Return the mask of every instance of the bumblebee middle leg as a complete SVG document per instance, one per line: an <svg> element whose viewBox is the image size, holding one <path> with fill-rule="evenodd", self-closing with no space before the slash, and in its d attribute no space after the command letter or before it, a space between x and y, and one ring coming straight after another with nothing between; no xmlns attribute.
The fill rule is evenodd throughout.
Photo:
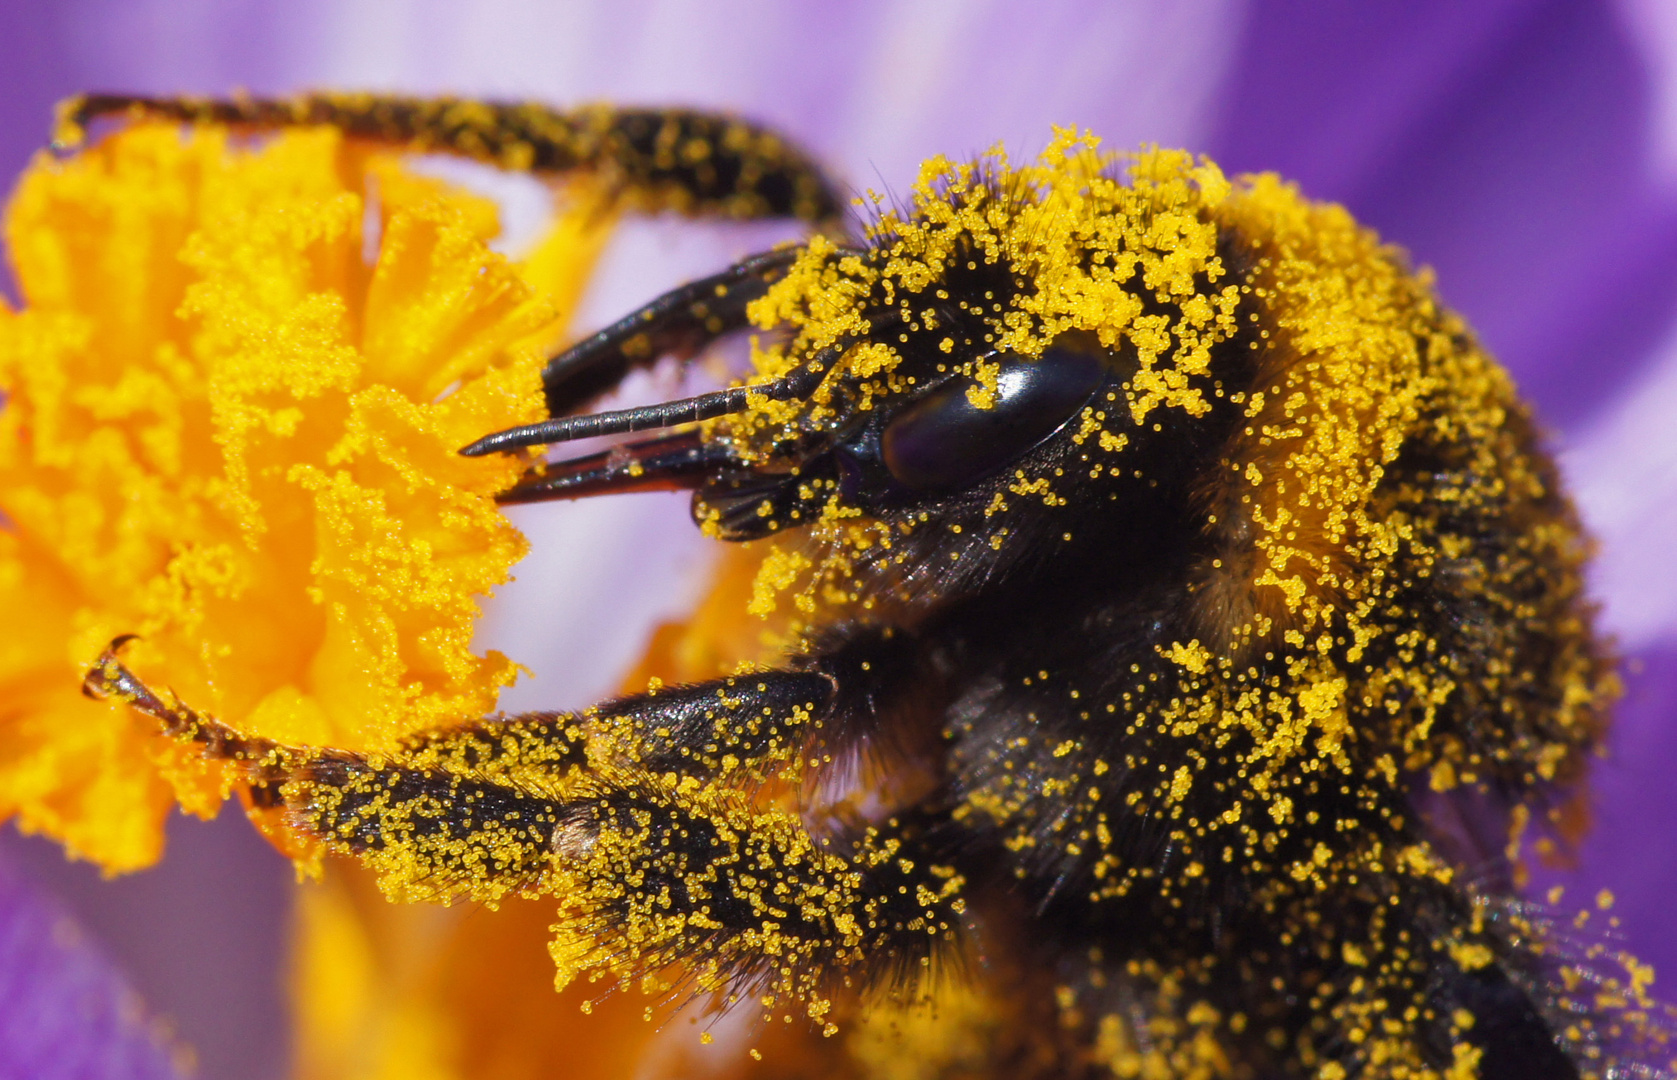
<svg viewBox="0 0 1677 1080"><path fill-rule="evenodd" d="M771 672L633 698L577 716L534 715L431 736L383 762L323 751L302 751L280 789L297 825L375 868L388 892L408 899L434 899L461 892L490 901L513 891L554 895L561 904L553 953L561 983L586 974L674 994L722 992L825 1023L835 992L913 976L960 937L965 878L945 859L947 819L935 809L907 812L880 825L818 837L792 809L759 803L737 785L763 765L805 752L834 695L830 680L819 673ZM686 974L670 986L657 982L677 966Z"/></svg>
<svg viewBox="0 0 1677 1080"><path fill-rule="evenodd" d="M605 788L555 836L562 913L553 953L562 982L586 973L626 985L680 964L689 982L673 991L729 992L728 1004L749 995L767 1010L801 1011L812 1020L825 1021L835 994L915 979L931 962L951 953L962 932L965 878L946 859L941 816L934 812L898 817L854 835L818 838L789 810L753 808L733 792L698 784L668 786L644 783Z"/></svg>

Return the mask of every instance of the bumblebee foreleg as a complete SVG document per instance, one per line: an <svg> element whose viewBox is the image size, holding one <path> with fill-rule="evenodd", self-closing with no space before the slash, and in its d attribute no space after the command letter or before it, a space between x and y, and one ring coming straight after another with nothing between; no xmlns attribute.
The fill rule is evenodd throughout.
<svg viewBox="0 0 1677 1080"><path fill-rule="evenodd" d="M940 860L936 818L891 821L849 836L817 838L790 809L758 805L736 790L695 776L607 764L574 772L539 795L498 779L311 750L281 788L295 824L375 868L388 895L400 899L443 899L460 894L491 903L509 893L554 895L560 905L552 951L561 985L583 974L673 998L720 993L727 1004L750 998L777 1016L802 1016L826 1024L835 993L912 978L957 940L965 907L962 875Z"/></svg>
<svg viewBox="0 0 1677 1080"><path fill-rule="evenodd" d="M570 347L548 363L542 375L550 417L565 416L617 385L630 370L652 364L665 355L691 356L718 338L748 326L747 310L795 260L801 249L786 247L751 256L716 274L679 286Z"/></svg>
<svg viewBox="0 0 1677 1080"><path fill-rule="evenodd" d="M562 905L553 952L562 982L586 971L657 989L664 972L680 964L688 977L666 991L747 993L765 1007L825 1022L835 991L913 976L959 934L964 878L940 857L940 814L929 812L826 838L813 835L800 815L728 783L801 768L839 705L851 712L874 697L864 685L841 697L838 677L821 671L769 671L634 696L574 714L529 714L420 735L387 756L291 746L245 737L146 687L107 652L86 676L89 693L120 698L159 720L167 732L244 766L247 780L283 803L291 827L373 867L393 899L446 899L462 895L490 904L509 893L556 895Z"/></svg>
<svg viewBox="0 0 1677 1080"><path fill-rule="evenodd" d="M791 661L792 668L748 672L683 686L661 687L590 707L578 713L535 713L486 720L420 734L403 743L403 753L413 764L515 779L533 772L558 773L572 768L613 769L748 783L771 774L785 776L829 769L857 748L878 743L886 727L902 727L900 711L934 689L935 678L902 643L902 633L892 628L863 626L832 635L819 650Z"/></svg>
<svg viewBox="0 0 1677 1080"><path fill-rule="evenodd" d="M462 735L457 754L371 755L324 748L294 747L240 733L147 686L116 659L116 652L129 638L118 638L84 678L84 692L95 697L115 697L159 721L167 735L199 745L206 756L235 764L250 790L252 803L265 809L284 808L287 827L321 842L327 849L357 857L379 871L385 891L400 899L448 899L461 894L490 903L509 893L542 892L551 863L551 840L562 821L566 804L555 796L575 767L565 769L567 751L582 761L579 749L560 738L543 744L553 748L540 767L495 776L467 765L469 741ZM541 728L562 718L542 715L522 719L527 728Z"/></svg>

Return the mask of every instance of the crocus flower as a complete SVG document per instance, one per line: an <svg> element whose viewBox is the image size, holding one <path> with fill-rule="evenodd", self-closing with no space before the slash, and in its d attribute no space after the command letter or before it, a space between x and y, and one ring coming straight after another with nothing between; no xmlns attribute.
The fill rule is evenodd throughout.
<svg viewBox="0 0 1677 1080"><path fill-rule="evenodd" d="M87 3L0 11L0 40L14 51L0 154L10 176L45 135L50 99L91 87L157 92L287 91L312 86L706 105L744 111L794 134L856 186L904 187L924 156L978 152L1000 138L1025 152L1047 141L1049 123L1079 123L1119 146L1151 141L1206 150L1228 170L1277 169L1317 198L1337 200L1438 271L1440 292L1473 323L1556 432L1577 498L1603 545L1596 580L1605 620L1631 661L1613 745L1592 779L1596 826L1569 887L1581 900L1611 888L1630 948L1667 973L1677 968L1668 910L1677 809L1659 766L1677 752L1677 578L1665 566L1677 538L1672 317L1677 290L1677 195L1671 182L1669 79L1677 49L1657 5L1518 0L1474 5L1366 5L1310 11L1271 3L1022 6L1016 11L874 5L771 12L706 5L367 5L298 3L207 8L160 1L113 10ZM549 1022L542 911L515 907L490 920L382 905L347 882L338 893L305 893L300 1012L315 1052L368 1035L344 1011L396 982L398 1004L378 1017L381 1039L412 1054L396 1064L476 1063L505 1075L537 1075L539 1041L505 1036ZM506 707L577 705L613 689L655 620L673 616L696 591L676 571L702 563L679 501L635 495L616 504L524 510L516 519L536 545L477 645L498 647L538 673L501 699ZM715 267L758 240L660 222L625 229L577 323L601 322L676 280ZM271 1062L238 1062L239 1035L215 1037L213 1021L182 1015L179 1028L200 1044L210 1075L281 1075ZM639 1030L639 1016L597 1016L565 1061L580 1070L623 1066L609 1049ZM207 903L202 882L178 881L177 904ZM131 1034L88 1025L85 1036L122 1046ZM486 978L475 956L507 957L502 978ZM511 986L521 993L491 1007L484 994Z"/></svg>

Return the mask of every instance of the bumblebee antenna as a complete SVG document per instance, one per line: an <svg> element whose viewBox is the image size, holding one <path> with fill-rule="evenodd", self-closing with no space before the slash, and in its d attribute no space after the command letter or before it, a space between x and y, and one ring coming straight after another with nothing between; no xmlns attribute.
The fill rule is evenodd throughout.
<svg viewBox="0 0 1677 1080"><path fill-rule="evenodd" d="M660 404L629 409L555 418L490 434L459 450L462 456L475 457L533 446L614 434L664 428L746 411L752 395L780 401L806 397L819 385L830 361L842 352L843 346L833 346L817 354L800 369L778 380L764 384L736 387Z"/></svg>

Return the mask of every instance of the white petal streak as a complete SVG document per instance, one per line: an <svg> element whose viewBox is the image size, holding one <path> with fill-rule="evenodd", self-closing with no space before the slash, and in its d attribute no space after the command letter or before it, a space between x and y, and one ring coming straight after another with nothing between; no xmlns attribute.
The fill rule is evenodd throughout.
<svg viewBox="0 0 1677 1080"><path fill-rule="evenodd" d="M1615 5L1629 31L1627 37L1642 56L1653 95L1650 139L1657 167L1665 182L1677 185L1677 7L1668 0L1616 0Z"/></svg>
<svg viewBox="0 0 1677 1080"><path fill-rule="evenodd" d="M535 676L502 693L498 707L509 712L578 708L616 694L624 674L644 651L650 631L660 621L680 617L697 602L712 551L696 543L685 496L670 494L642 494L509 509L509 516L532 540L532 552L517 568L517 582L499 595L476 642L480 648L497 648L533 669Z"/></svg>
<svg viewBox="0 0 1677 1080"><path fill-rule="evenodd" d="M1635 651L1677 635L1677 473L1677 440L1670 436L1677 419L1677 338L1676 334L1639 380L1580 435L1569 440L1560 460L1586 524L1601 546L1592 571L1593 591L1604 604L1605 628L1616 634L1624 651Z"/></svg>
<svg viewBox="0 0 1677 1080"><path fill-rule="evenodd" d="M1127 148L1146 143L1193 147L1205 132L1205 113L1224 71L1241 25L1240 6L1231 2L1202 4L1154 3L1050 5L937 0L879 9L864 75L855 81L856 98L848 112L836 157L852 167L851 180L904 189L922 160L936 153L958 158L979 154L1002 140L1018 155L1032 154L1048 140L1052 124L1093 129L1110 147Z"/></svg>
<svg viewBox="0 0 1677 1080"><path fill-rule="evenodd" d="M468 6L441 0L349 0L298 5L301 29L291 36L300 79L311 84L462 93L571 103L595 100L718 107L746 111L808 142L858 188L881 182L905 188L920 161L933 154L971 155L1005 139L1027 154L1047 141L1050 124L1090 126L1112 145L1194 145L1244 23L1242 0L1184 4L1160 0L1018 4L1000 0L930 0L794 5L736 0L623 0L543 5L526 0L481 0Z"/></svg>

